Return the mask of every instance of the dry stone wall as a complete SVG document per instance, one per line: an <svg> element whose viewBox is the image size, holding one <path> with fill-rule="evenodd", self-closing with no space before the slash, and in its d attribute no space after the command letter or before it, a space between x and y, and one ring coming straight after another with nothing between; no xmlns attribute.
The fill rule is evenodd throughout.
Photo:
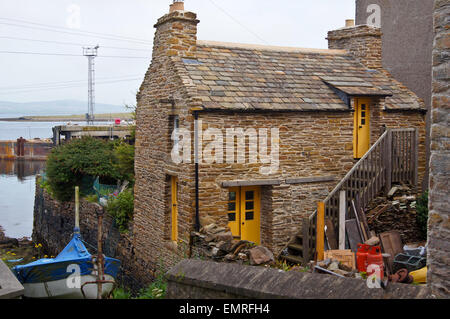
<svg viewBox="0 0 450 319"><path fill-rule="evenodd" d="M433 68L431 130L431 150L430 165L429 198L428 241L428 254L427 258L428 268L428 282L432 290L436 295L449 298L450 294L450 203L449 185L450 175L449 124L449 107L450 103L449 96L450 92L449 85L450 64L449 58L450 35L448 18L450 14L450 1L446 0L435 0L434 20L435 36L433 54Z"/></svg>

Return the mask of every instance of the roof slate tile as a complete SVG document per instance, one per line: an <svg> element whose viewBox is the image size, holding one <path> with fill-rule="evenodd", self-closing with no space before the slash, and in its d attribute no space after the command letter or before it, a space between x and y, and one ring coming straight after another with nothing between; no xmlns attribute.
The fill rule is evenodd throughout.
<svg viewBox="0 0 450 319"><path fill-rule="evenodd" d="M189 61L182 64L197 88L197 93L203 102L203 107L207 109L254 110L349 110L349 106L344 103L330 86L338 89L349 95L377 95L386 96L386 109L421 109L425 107L414 94L392 78L387 73L368 69L347 52L332 50L284 49L273 47L255 47L236 44L203 43L197 44L198 65Z"/></svg>

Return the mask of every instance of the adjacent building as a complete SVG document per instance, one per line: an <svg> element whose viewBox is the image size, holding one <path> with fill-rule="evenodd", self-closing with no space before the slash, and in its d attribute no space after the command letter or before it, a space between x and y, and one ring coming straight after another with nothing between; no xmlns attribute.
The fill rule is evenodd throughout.
<svg viewBox="0 0 450 319"><path fill-rule="evenodd" d="M431 105L432 48L433 44L433 8L434 0L356 0L356 25L368 24L381 27L383 48L382 53L382 65L391 75L409 88L423 100L428 111ZM430 111L427 115L427 163L429 156L428 138L430 129ZM424 187L427 188L428 162Z"/></svg>

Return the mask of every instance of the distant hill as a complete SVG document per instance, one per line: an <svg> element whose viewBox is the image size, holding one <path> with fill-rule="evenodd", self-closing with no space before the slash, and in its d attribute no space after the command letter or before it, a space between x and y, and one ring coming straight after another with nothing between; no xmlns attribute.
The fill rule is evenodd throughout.
<svg viewBox="0 0 450 319"><path fill-rule="evenodd" d="M19 103L16 102L0 101L0 117L35 115L39 116L56 115L68 115L83 114L87 113L87 102L75 100L57 100L53 101L43 101ZM115 105L99 103L95 103L95 113L116 113L127 112L125 106L121 105Z"/></svg>

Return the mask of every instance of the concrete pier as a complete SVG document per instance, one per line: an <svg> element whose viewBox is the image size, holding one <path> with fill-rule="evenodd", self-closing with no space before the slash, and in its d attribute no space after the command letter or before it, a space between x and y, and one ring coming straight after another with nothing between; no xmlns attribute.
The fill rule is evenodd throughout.
<svg viewBox="0 0 450 319"><path fill-rule="evenodd" d="M131 126L127 125L91 125L87 126L81 125L65 125L61 126L57 126L53 127L53 139L54 145L61 145L61 136L64 136L66 141L72 138L78 138L84 136L89 136L108 139L116 139L130 137L131 135Z"/></svg>
<svg viewBox="0 0 450 319"><path fill-rule="evenodd" d="M24 292L24 288L14 275L2 260L0 260L0 299L11 299L20 298Z"/></svg>
<svg viewBox="0 0 450 319"><path fill-rule="evenodd" d="M49 140L41 140L39 139L27 140L20 138L15 141L14 140L0 141L0 159L8 159L15 160L13 159L36 160L41 160L45 161L53 146L53 143Z"/></svg>

